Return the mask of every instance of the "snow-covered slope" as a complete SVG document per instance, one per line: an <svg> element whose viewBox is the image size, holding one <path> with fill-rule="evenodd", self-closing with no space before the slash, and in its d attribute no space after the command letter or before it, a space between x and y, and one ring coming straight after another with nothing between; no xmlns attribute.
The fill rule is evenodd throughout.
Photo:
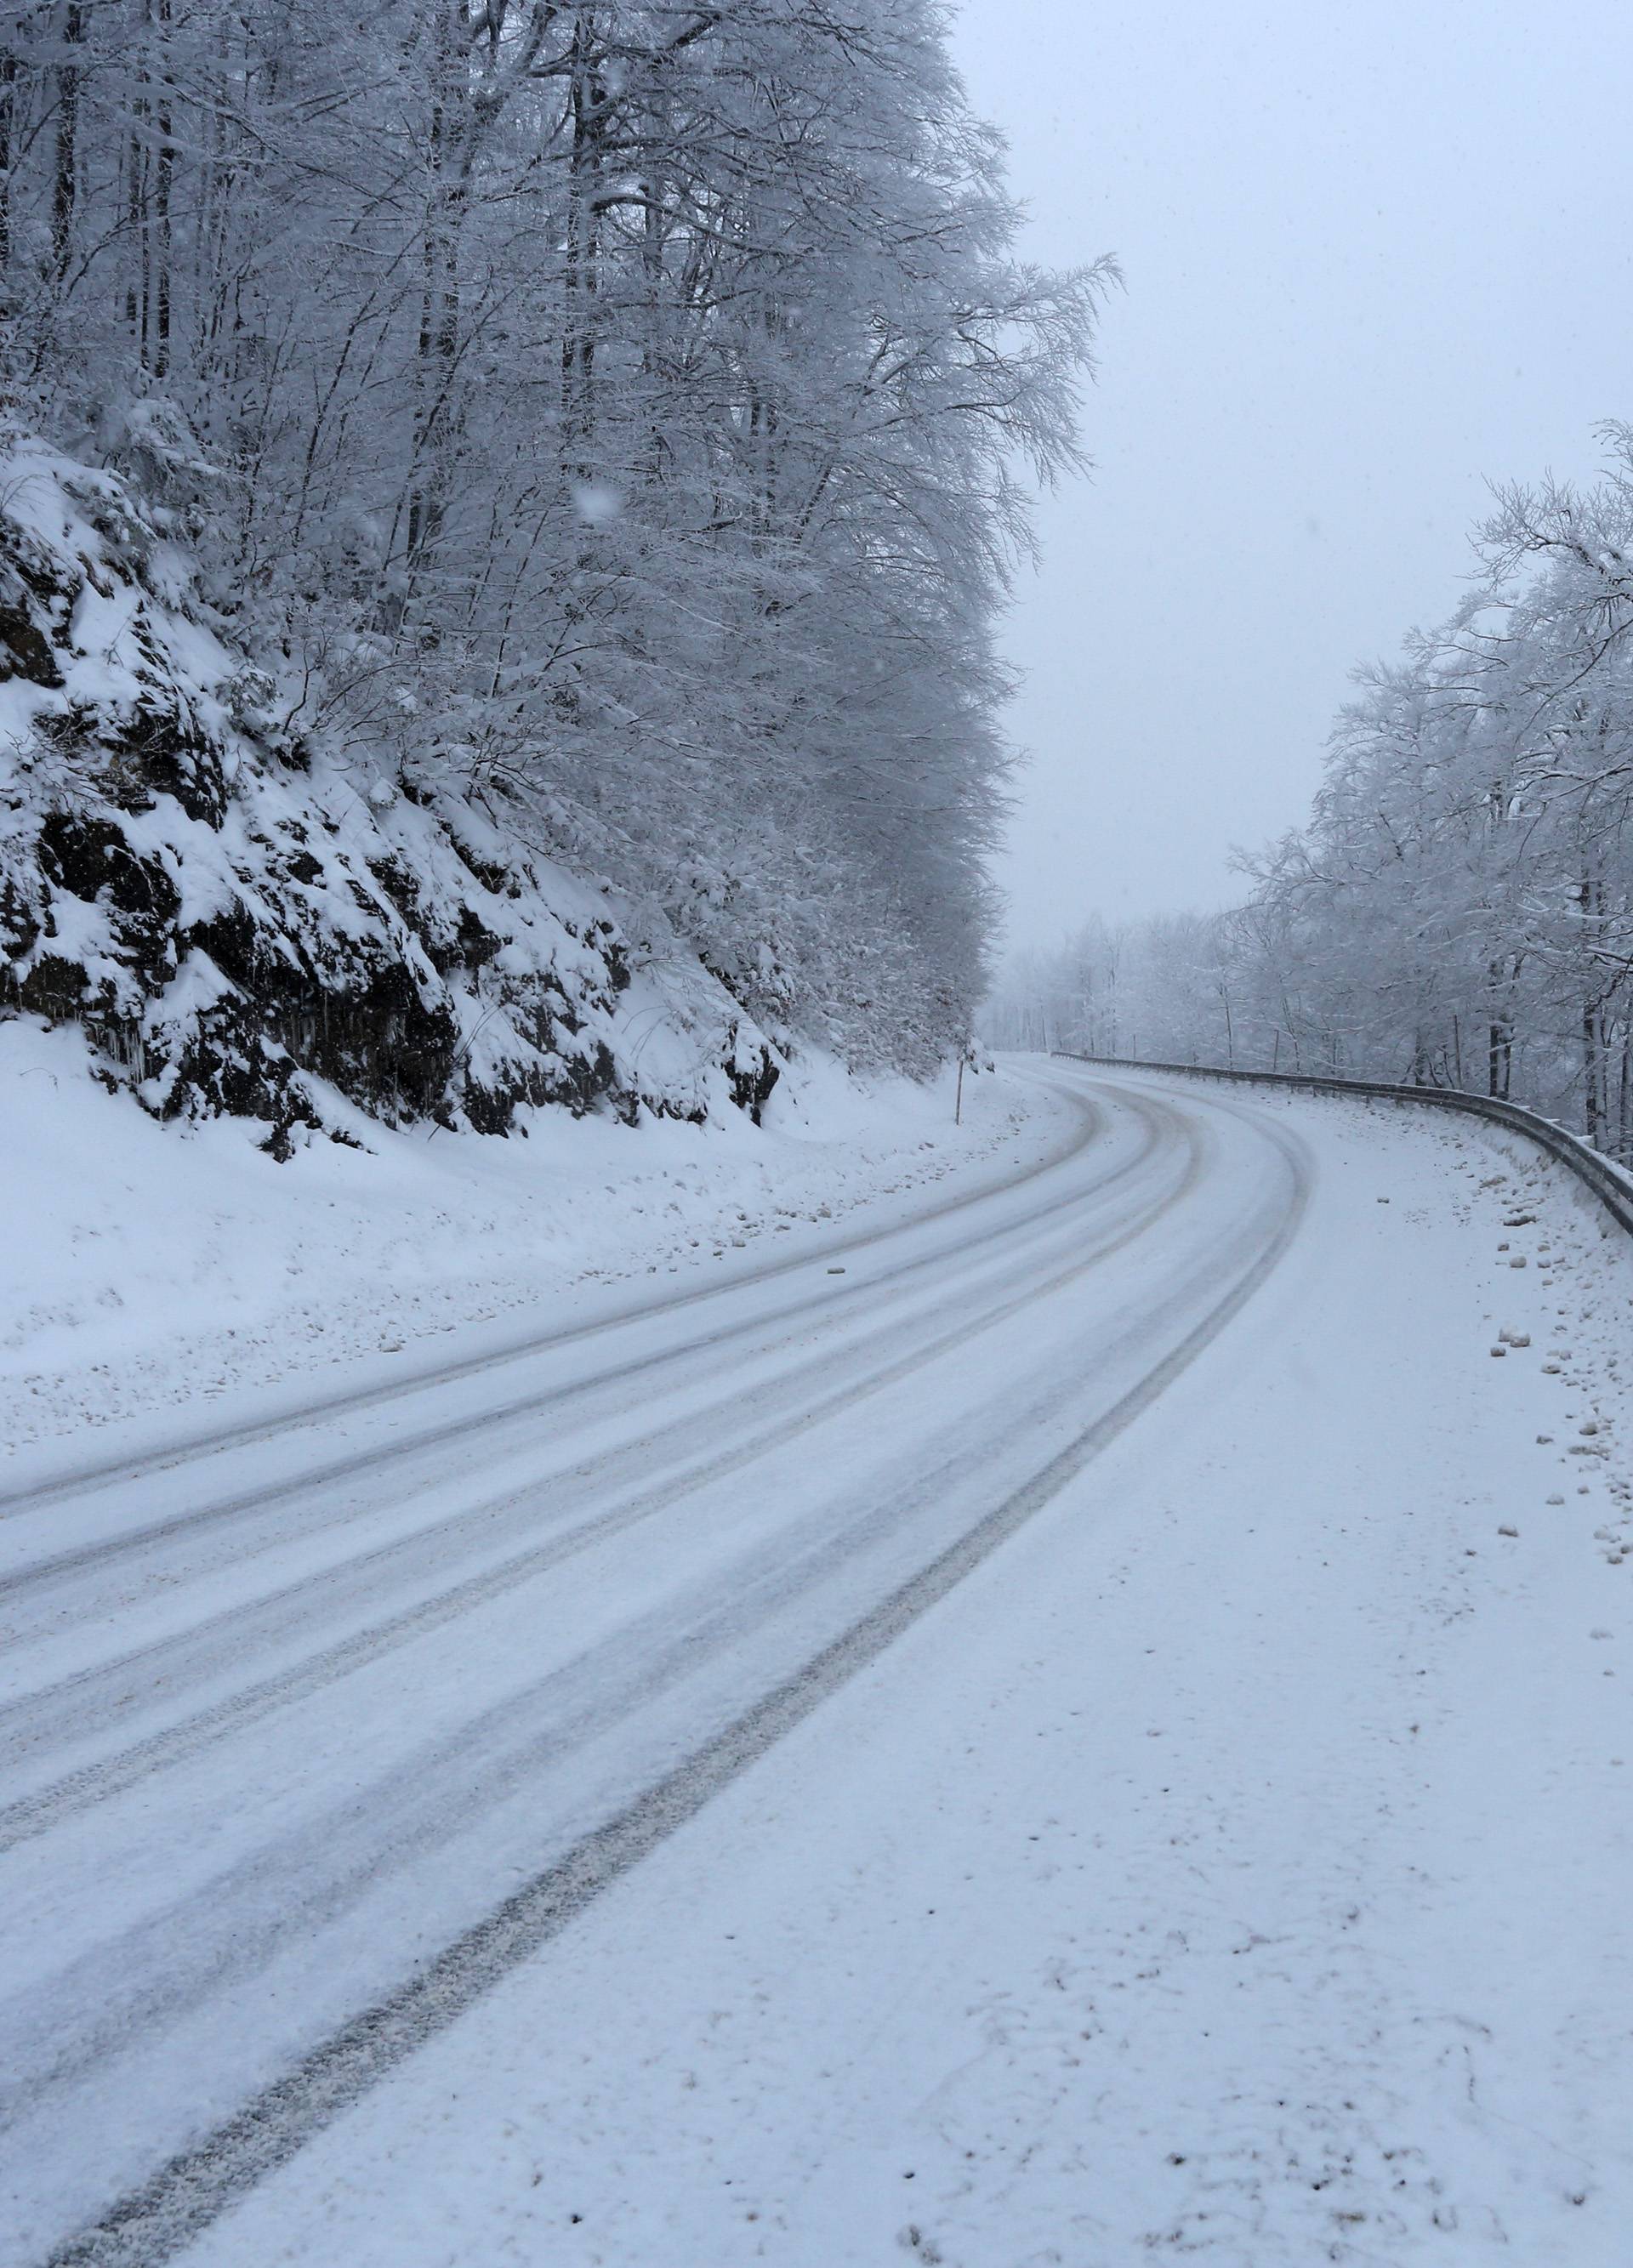
<svg viewBox="0 0 1633 2268"><path fill-rule="evenodd" d="M387 721L342 729L334 689L292 670L280 678L230 643L224 615L206 603L173 512L14 429L0 429L0 1006L82 1027L97 1071L161 1117L227 1113L258 1121L275 1156L287 1155L296 1125L348 1130L347 1104L389 1124L426 1120L504 1133L522 1105L547 1102L704 1118L763 1105L783 1058L692 952L546 855L542 819L462 774L452 744L432 766L408 760ZM330 678L365 671L367 656L336 652Z"/></svg>

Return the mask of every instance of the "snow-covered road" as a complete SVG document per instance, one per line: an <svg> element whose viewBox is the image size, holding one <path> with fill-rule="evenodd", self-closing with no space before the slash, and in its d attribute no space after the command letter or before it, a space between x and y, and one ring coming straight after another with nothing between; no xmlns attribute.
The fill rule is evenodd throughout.
<svg viewBox="0 0 1633 2268"><path fill-rule="evenodd" d="M550 2263L827 2268L917 2257L957 2268L1119 2268L1158 2248L1258 2268L1321 2259L1628 2262L1633 2184L1622 2115L1633 2078L1624 1751L1632 1760L1615 1335L1627 1332L1628 1258L1548 1169L1471 1130L1057 1068L1032 1069L1041 1136L1002 1172L622 1314L609 1307L521 1351L52 1485L0 1521L4 2115L9 2262Z"/></svg>

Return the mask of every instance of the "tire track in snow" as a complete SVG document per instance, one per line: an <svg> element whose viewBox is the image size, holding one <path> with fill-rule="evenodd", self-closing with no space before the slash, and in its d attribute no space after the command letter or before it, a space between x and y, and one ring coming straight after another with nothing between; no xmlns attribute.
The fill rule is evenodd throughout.
<svg viewBox="0 0 1633 2268"><path fill-rule="evenodd" d="M334 1524L333 1507L324 1508L323 1492L364 1474L374 1477L417 1454L482 1435L513 1418L533 1418L589 1391L623 1385L706 1359L772 1324L802 1323L870 1301L883 1291L905 1286L949 1262L950 1253L942 1249L897 1263L864 1280L801 1296L707 1334L636 1356L541 1391L535 1389L398 1437L375 1441L284 1479L248 1488L209 1504L50 1557L0 1577L0 1606L50 1594L50 1588L152 1555L158 1547L221 1529L253 1513L279 1510L284 1517L270 1542L289 1541L291 1507L311 1494L310 1526ZM687 1294L664 1306L543 1338L521 1351L472 1365L454 1366L413 1388L381 1388L340 1405L344 1412L512 1365L524 1359L603 1336L631 1322L643 1322L744 1286L738 1284ZM1104 1121L1091 1103L1075 1142L997 1192L988 1189L952 1201L905 1225L908 1233L1053 1173L1099 1138ZM960 1260L1081 1205L1096 1192L1078 1189L1044 1203L1017 1221L999 1222L955 1249ZM327 1404L317 1418L307 1412L277 1427L222 1440L227 1447L304 1431L336 1413ZM0 1498L0 1514L12 1517L69 1493L80 1484L64 1481L28 1498ZM112 1468L93 1476L135 1481L187 1460L161 1456L137 1466ZM808 1256L779 1263L747 1281L750 1287L823 1263ZM218 1547L224 1559L243 1557L243 1541L229 1535ZM831 1248L853 1253L903 1232ZM1105 1177L1109 1184L1138 1165L1137 1157Z"/></svg>
<svg viewBox="0 0 1633 2268"><path fill-rule="evenodd" d="M647 1520L923 1367L1101 1265L1152 1228L1192 1191L1200 1166L1201 1149L1186 1129L1187 1163L1179 1183L1093 1250L888 1364L875 1366L871 1357L898 1335L895 1322L776 1382L778 1399L799 1398L798 1410L590 1519L309 1655L299 1663L0 1808L0 1853L183 1761L374 1661ZM86 1736L114 1709L149 1703L185 1678L199 1683L302 1625L339 1594L340 1603L376 1586L392 1559L514 1506L530 1520L545 1489L517 1491L344 1565L302 1580L268 1598L229 1609L184 1634L87 1671L0 1710L0 1739L15 1759ZM815 1370L853 1371L861 1371L816 1401L807 1400ZM556 1485L581 1496L573 1474ZM133 1693L133 1680L146 1675L147 1694Z"/></svg>
<svg viewBox="0 0 1633 2268"><path fill-rule="evenodd" d="M1262 1283L1291 1241L1303 1211L1308 1179L1295 1145L1264 1128L1290 1169L1287 1202L1254 1256L1186 1336L1110 1409L906 1581L902 1581L788 1676L454 1940L405 1984L348 2021L203 2139L175 2157L48 2256L48 2268L159 2268L349 2104L567 1926L589 1902L699 1812L711 1797L754 1764L1043 1509L1198 1356Z"/></svg>
<svg viewBox="0 0 1633 2268"><path fill-rule="evenodd" d="M633 1326L669 1318L855 1253L1021 1189L1078 1156L1102 1131L1098 1114L1083 1090L1058 1089L1083 1108L1083 1123L1046 1155L1015 1176L990 1182L934 1204L887 1229L861 1232L783 1259L743 1269L726 1280L637 1302L587 1323L525 1336L514 1344L361 1389L350 1388L307 1401L296 1411L272 1420L254 1420L153 1447L137 1458L121 1457L81 1467L18 1489L0 1491L0 1521L28 1513L63 1498L139 1479L151 1472L180 1469L235 1449L294 1434L347 1416L364 1413Z"/></svg>

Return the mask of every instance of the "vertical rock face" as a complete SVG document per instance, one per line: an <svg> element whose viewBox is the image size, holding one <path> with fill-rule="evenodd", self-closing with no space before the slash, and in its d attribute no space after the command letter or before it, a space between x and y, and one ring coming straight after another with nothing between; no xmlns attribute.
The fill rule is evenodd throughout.
<svg viewBox="0 0 1633 2268"><path fill-rule="evenodd" d="M121 483L12 432L0 435L0 1014L30 1012L85 1027L109 1081L129 1086L158 1116L226 1113L267 1123L267 1145L281 1155L297 1123L321 1123L332 1094L389 1123L426 1119L503 1135L525 1103L705 1117L737 1107L757 1116L779 1074L779 1054L717 980L673 939L632 939L606 897L527 844L527 817L501 794L404 770L390 745L343 752L295 731L273 681L230 645L194 593L188 563Z"/></svg>

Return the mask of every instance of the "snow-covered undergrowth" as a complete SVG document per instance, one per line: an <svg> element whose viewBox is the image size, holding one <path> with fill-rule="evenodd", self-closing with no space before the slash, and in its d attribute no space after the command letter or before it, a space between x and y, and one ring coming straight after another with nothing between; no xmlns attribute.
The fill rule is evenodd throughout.
<svg viewBox="0 0 1633 2268"><path fill-rule="evenodd" d="M390 1130L351 1114L357 1147L296 1130L292 1158L276 1165L256 1147L257 1128L227 1118L167 1128L87 1079L85 1037L23 1018L0 1026L0 1175L7 1223L0 1250L0 1431L11 1446L351 1363L405 1368L446 1355L453 1331L508 1318L509 1334L552 1327L567 1286L628 1279L669 1284L684 1270L781 1250L780 1238L971 1168L1059 1138L1062 1119L991 1078L966 1080L964 1126L954 1129L951 1074L931 1086L896 1079L862 1086L826 1059L808 1055L771 1098L759 1129L736 1110L703 1125L642 1112L635 1127L597 1113L578 1119L550 1105L521 1111L514 1137L500 1142L425 1124Z"/></svg>
<svg viewBox="0 0 1633 2268"><path fill-rule="evenodd" d="M346 1131L346 1103L388 1124L425 1120L503 1134L521 1108L548 1101L704 1118L763 1103L781 1063L764 1033L652 909L641 916L546 855L542 815L463 773L451 747L433 771L407 754L408 718L315 724L336 693L292 661L277 674L231 642L231 616L209 600L177 522L137 485L0 427L0 1008L78 1024L91 1042L92 1068L162 1118L230 1114L254 1121L277 1157L301 1123Z"/></svg>

